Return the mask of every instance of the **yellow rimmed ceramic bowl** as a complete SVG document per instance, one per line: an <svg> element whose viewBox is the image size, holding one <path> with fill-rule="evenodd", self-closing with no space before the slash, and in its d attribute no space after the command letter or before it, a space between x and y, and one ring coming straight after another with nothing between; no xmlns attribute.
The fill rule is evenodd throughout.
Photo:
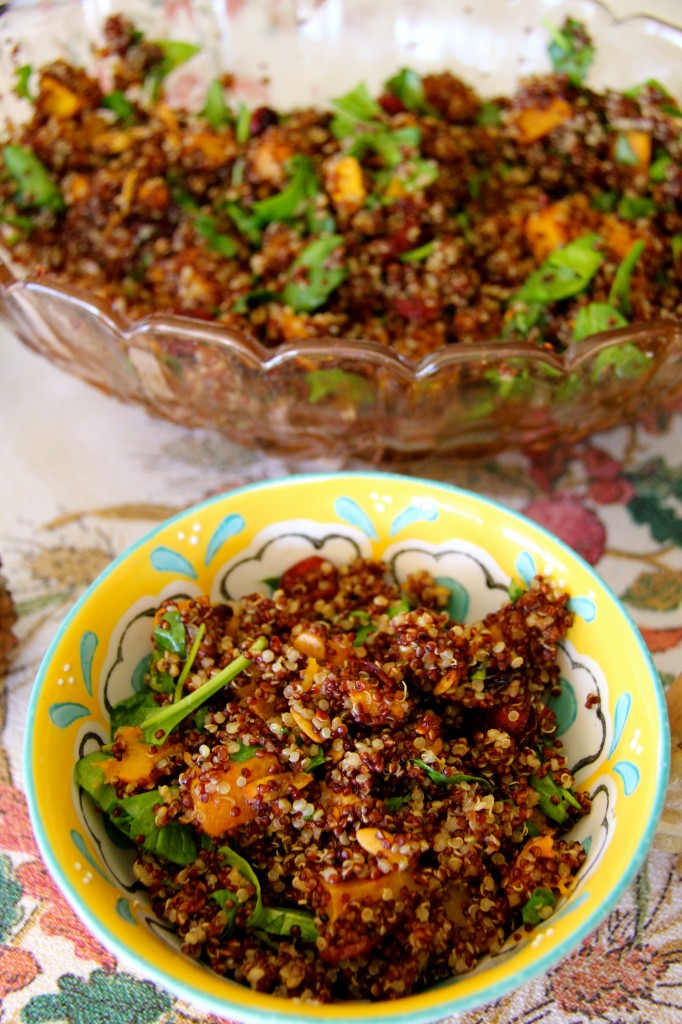
<svg viewBox="0 0 682 1024"><path fill-rule="evenodd" d="M172 518L116 559L77 603L53 641L38 675L29 712L25 767L30 813L40 849L51 873L80 917L108 949L181 999L217 1015L244 1022L369 1022L418 1024L491 1002L550 968L588 935L614 907L640 866L653 837L663 802L669 763L669 733L661 684L639 633L621 604L595 572L563 543L532 522L494 502L450 486L399 475L369 472L305 475L253 485L211 499ZM218 976L181 954L137 894L128 852L116 848L73 784L73 765L88 744L108 737L108 708L133 690L136 670L147 652L152 612L164 596L208 593L215 601L266 588L265 582L313 551L339 564L358 555L384 559L398 580L419 567L452 582L465 620L475 620L502 604L511 579L529 580L537 573L548 574L569 591L576 622L561 650L562 697L556 706L560 732L578 787L591 795L592 811L572 832L588 852L576 889L548 921L535 929L527 943L481 963L477 970L416 995L388 1003L309 1005L258 993Z"/></svg>

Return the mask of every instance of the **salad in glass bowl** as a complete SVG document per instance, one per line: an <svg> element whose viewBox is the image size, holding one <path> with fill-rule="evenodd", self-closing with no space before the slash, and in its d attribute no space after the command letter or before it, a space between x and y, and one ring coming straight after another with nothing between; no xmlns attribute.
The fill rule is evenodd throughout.
<svg viewBox="0 0 682 1024"><path fill-rule="evenodd" d="M25 342L93 384L183 425L209 427L268 452L378 460L441 453L469 457L513 447L544 448L630 419L678 394L681 386L682 155L677 98L682 30L654 17L612 18L601 4L570 5L539 2L467 5L390 3L371 13L360 2L280 5L261 1L229 8L90 4L64 0L47 5L48 30L37 34L29 3L9 10L2 21L4 130L0 152L0 311Z"/></svg>

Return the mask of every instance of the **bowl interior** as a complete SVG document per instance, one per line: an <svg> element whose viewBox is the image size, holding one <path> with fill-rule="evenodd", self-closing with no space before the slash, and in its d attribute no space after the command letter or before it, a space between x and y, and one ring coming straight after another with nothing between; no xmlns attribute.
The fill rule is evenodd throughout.
<svg viewBox="0 0 682 1024"><path fill-rule="evenodd" d="M117 559L75 606L46 655L31 700L25 764L30 810L39 845L51 872L78 914L108 948L181 998L217 1014L255 1022L277 1017L292 1021L377 1019L425 1021L494 1000L552 965L598 925L622 894L645 856L661 809L668 770L668 734L661 686L644 644L622 606L591 568L554 537L521 516L487 500L449 486L380 472L304 476L247 487L210 500L171 519ZM115 847L72 783L73 763L102 738L109 740L107 708L134 688L135 671L147 650L151 614L161 599L171 595L208 593L216 600L267 588L267 581L312 551L340 563L359 555L384 559L399 579L421 567L451 585L458 613L471 622L501 605L511 579L530 580L535 573L550 574L571 593L575 623L561 651L562 695L556 706L561 736L579 787L592 796L592 812L573 831L588 853L576 890L548 922L534 930L530 941L483 963L475 972L392 1004L309 1006L255 993L218 977L181 954L138 896L127 855Z"/></svg>

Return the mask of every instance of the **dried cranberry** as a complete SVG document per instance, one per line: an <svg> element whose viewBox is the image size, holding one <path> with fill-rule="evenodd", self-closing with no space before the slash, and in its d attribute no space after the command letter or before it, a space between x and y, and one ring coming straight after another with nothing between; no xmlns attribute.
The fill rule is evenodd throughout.
<svg viewBox="0 0 682 1024"><path fill-rule="evenodd" d="M279 119L277 113L272 109L266 106L255 108L251 114L249 125L249 131L251 136L257 136L263 134L267 128L277 124Z"/></svg>
<svg viewBox="0 0 682 1024"><path fill-rule="evenodd" d="M392 93L386 93L379 97L378 101L383 110L392 115L404 112L406 108L398 96Z"/></svg>

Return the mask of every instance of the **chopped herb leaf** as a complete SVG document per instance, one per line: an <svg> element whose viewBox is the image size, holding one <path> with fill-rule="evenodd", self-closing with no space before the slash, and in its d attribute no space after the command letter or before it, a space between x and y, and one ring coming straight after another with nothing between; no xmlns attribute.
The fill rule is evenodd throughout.
<svg viewBox="0 0 682 1024"><path fill-rule="evenodd" d="M18 97L33 101L34 97L30 94L29 84L33 69L30 63L17 68L15 73L16 81L13 90Z"/></svg>
<svg viewBox="0 0 682 1024"><path fill-rule="evenodd" d="M348 151L350 155L360 158L369 150L374 152L379 156L386 167L395 168L401 164L409 153L417 149L421 136L420 129L414 125L396 129L392 131L380 125L378 130L362 132L356 135L352 145Z"/></svg>
<svg viewBox="0 0 682 1024"><path fill-rule="evenodd" d="M238 249L234 239L218 230L216 224L216 217L203 214L196 217L194 221L194 227L196 232L206 240L210 249L229 259L234 257L237 253Z"/></svg>
<svg viewBox="0 0 682 1024"><path fill-rule="evenodd" d="M115 90L104 95L101 102L101 106L113 112L118 120L124 123L129 123L135 119L135 108L122 91Z"/></svg>
<svg viewBox="0 0 682 1024"><path fill-rule="evenodd" d="M509 598L512 603L515 603L521 595L522 596L526 591L526 586L519 580L512 580L509 585L508 590Z"/></svg>
<svg viewBox="0 0 682 1024"><path fill-rule="evenodd" d="M325 755L324 750L320 748L318 752L310 758L307 766L306 771L310 772L325 764Z"/></svg>
<svg viewBox="0 0 682 1024"><path fill-rule="evenodd" d="M656 204L653 200L643 197L623 197L620 201L617 208L618 215L622 218L628 220L636 220L640 218L647 217L656 212L657 208Z"/></svg>
<svg viewBox="0 0 682 1024"><path fill-rule="evenodd" d="M525 398L533 389L535 385L527 367L521 367L506 365L501 368L495 368L485 371L485 380L495 385L498 397L505 401L514 400L518 401Z"/></svg>
<svg viewBox="0 0 682 1024"><path fill-rule="evenodd" d="M398 184L405 192L413 192L423 190L436 181L439 173L437 165L432 160L408 159L397 169L395 176L389 183ZM393 202L393 197L381 197L384 199L389 198Z"/></svg>
<svg viewBox="0 0 682 1024"><path fill-rule="evenodd" d="M581 307L576 316L573 333L574 340L579 341L594 334L619 327L626 326L628 322L618 309L609 303L593 302Z"/></svg>
<svg viewBox="0 0 682 1024"><path fill-rule="evenodd" d="M637 154L633 148L628 138L625 134L619 133L616 139L614 147L614 157L617 162L624 165L635 166L640 162Z"/></svg>
<svg viewBox="0 0 682 1024"><path fill-rule="evenodd" d="M250 128L251 114L248 108L242 102L238 108L235 127L235 135L238 143L243 144L247 142L250 136Z"/></svg>
<svg viewBox="0 0 682 1024"><path fill-rule="evenodd" d="M213 129L217 131L232 123L232 114L225 100L224 90L220 80L213 79L208 87L204 105L200 112L200 116L204 117L209 123Z"/></svg>
<svg viewBox="0 0 682 1024"><path fill-rule="evenodd" d="M645 247L644 241L640 239L635 241L616 270L609 294L609 303L617 307L623 315L627 316L631 314L630 286L631 280L636 264L643 252Z"/></svg>
<svg viewBox="0 0 682 1024"><path fill-rule="evenodd" d="M556 898L550 890L543 888L536 888L527 902L522 909L522 918L525 924L537 925L547 918L542 912L545 908L554 908L556 902Z"/></svg>
<svg viewBox="0 0 682 1024"><path fill-rule="evenodd" d="M620 192L609 190L600 193L593 198L591 204L592 208L600 212L613 212L616 208L620 199Z"/></svg>
<svg viewBox="0 0 682 1024"><path fill-rule="evenodd" d="M158 99L163 81L178 67L200 52L200 47L196 44L175 40L158 40L154 43L162 51L163 59L151 72L149 77L152 87L152 95L154 99Z"/></svg>
<svg viewBox="0 0 682 1024"><path fill-rule="evenodd" d="M17 186L16 201L20 206L35 206L56 212L65 208L64 200L58 187L52 180L47 170L40 160L31 150L19 145L7 145L3 151L4 162L8 173Z"/></svg>
<svg viewBox="0 0 682 1024"><path fill-rule="evenodd" d="M259 288L246 293L238 298L234 303L231 311L242 314L267 302L275 300L279 297L277 293L270 290Z"/></svg>
<svg viewBox="0 0 682 1024"><path fill-rule="evenodd" d="M506 338L515 335L526 337L532 329L540 324L543 319L543 304L536 302L524 303L523 306L514 310L513 316L505 322L503 333ZM497 370L486 372L486 379L495 381L502 385L508 380L510 374L504 374Z"/></svg>
<svg viewBox="0 0 682 1024"><path fill-rule="evenodd" d="M349 373L345 370L334 369L332 370L313 370L305 377L308 387L308 400L313 404L326 398L340 398L346 401L351 401L355 404L367 404L372 401L373 391L365 377Z"/></svg>
<svg viewBox="0 0 682 1024"><path fill-rule="evenodd" d="M323 305L327 298L343 281L347 272L344 267L330 268L326 265L327 258L343 244L343 239L338 234L317 239L309 244L294 261L290 269L289 280L282 292L283 301L297 312L302 311L310 312Z"/></svg>
<svg viewBox="0 0 682 1024"><path fill-rule="evenodd" d="M387 80L386 87L390 89L393 94L399 98L405 109L418 113L432 113L431 109L426 102L424 88L421 76L411 68L402 68L396 75Z"/></svg>
<svg viewBox="0 0 682 1024"><path fill-rule="evenodd" d="M457 773L452 775L448 775L436 770L424 762L420 759L411 759L413 763L421 768L433 782L446 785L451 785L465 783L480 783L492 790L492 785L487 778L461 773Z"/></svg>
<svg viewBox="0 0 682 1024"><path fill-rule="evenodd" d="M594 248L599 238L594 233L580 237L563 247L552 252L542 265L530 275L515 296L514 301L542 305L574 296L584 290L596 273L604 256Z"/></svg>
<svg viewBox="0 0 682 1024"><path fill-rule="evenodd" d="M341 139L355 132L358 126L382 116L382 108L371 96L365 83L359 83L355 88L342 96L333 100L332 103L336 113L331 123L331 131L337 139Z"/></svg>
<svg viewBox="0 0 682 1024"><path fill-rule="evenodd" d="M254 203L252 209L256 224L263 226L271 222L283 222L295 219L304 213L308 204L312 202L320 191L312 162L307 156L296 154L290 162L291 180L282 191L272 196Z"/></svg>
<svg viewBox="0 0 682 1024"><path fill-rule="evenodd" d="M250 242L256 246L260 246L262 237L261 232L260 223L257 216L244 210L237 202L227 202L224 208L226 213L230 217L240 233Z"/></svg>
<svg viewBox="0 0 682 1024"><path fill-rule="evenodd" d="M483 186L491 176L491 172L489 169L485 169L471 176L468 182L468 187L471 198L476 199L480 197Z"/></svg>
<svg viewBox="0 0 682 1024"><path fill-rule="evenodd" d="M361 627L357 630L353 644L354 647L362 646L371 635L377 631L377 627L373 624L370 623Z"/></svg>
<svg viewBox="0 0 682 1024"><path fill-rule="evenodd" d="M663 150L654 160L651 164L649 170L649 175L652 181L658 183L663 183L666 179L668 168L673 165L674 160Z"/></svg>
<svg viewBox="0 0 682 1024"><path fill-rule="evenodd" d="M650 78L624 91L623 95L632 99L638 99L642 92L651 89L656 91L668 99L672 100L673 98L666 88L656 79Z"/></svg>
<svg viewBox="0 0 682 1024"><path fill-rule="evenodd" d="M240 749L236 752L230 752L230 760L239 763L241 763L251 759L258 751L264 748L261 746L255 745L251 746L243 744L240 740L237 740Z"/></svg>
<svg viewBox="0 0 682 1024"><path fill-rule="evenodd" d="M595 359L591 374L591 380L596 381L608 374L613 374L616 378L624 380L637 379L650 365L654 354L642 351L632 342L619 345L614 345L601 351Z"/></svg>
<svg viewBox="0 0 682 1024"><path fill-rule="evenodd" d="M566 74L573 85L582 86L594 58L595 50L581 21L568 17L560 30L546 22L547 28L551 36L548 52L553 67L556 72Z"/></svg>
<svg viewBox="0 0 682 1024"><path fill-rule="evenodd" d="M484 126L497 126L502 123L501 112L499 105L491 101L483 103L479 109L476 119L477 124Z"/></svg>
<svg viewBox="0 0 682 1024"><path fill-rule="evenodd" d="M388 612L387 612L389 619L391 619L398 615L410 611L411 607L408 601L404 598L400 598L399 600L389 605Z"/></svg>
<svg viewBox="0 0 682 1024"><path fill-rule="evenodd" d="M394 813L409 803L411 799L411 794L410 793L400 796L395 796L387 798L384 802L387 809L390 813Z"/></svg>
<svg viewBox="0 0 682 1024"><path fill-rule="evenodd" d="M20 231L28 235L35 229L35 223L30 217L22 215L9 215L5 214L0 211L0 222L4 223L16 228ZM10 245L12 240L5 239ZM16 240L19 240L17 235Z"/></svg>

